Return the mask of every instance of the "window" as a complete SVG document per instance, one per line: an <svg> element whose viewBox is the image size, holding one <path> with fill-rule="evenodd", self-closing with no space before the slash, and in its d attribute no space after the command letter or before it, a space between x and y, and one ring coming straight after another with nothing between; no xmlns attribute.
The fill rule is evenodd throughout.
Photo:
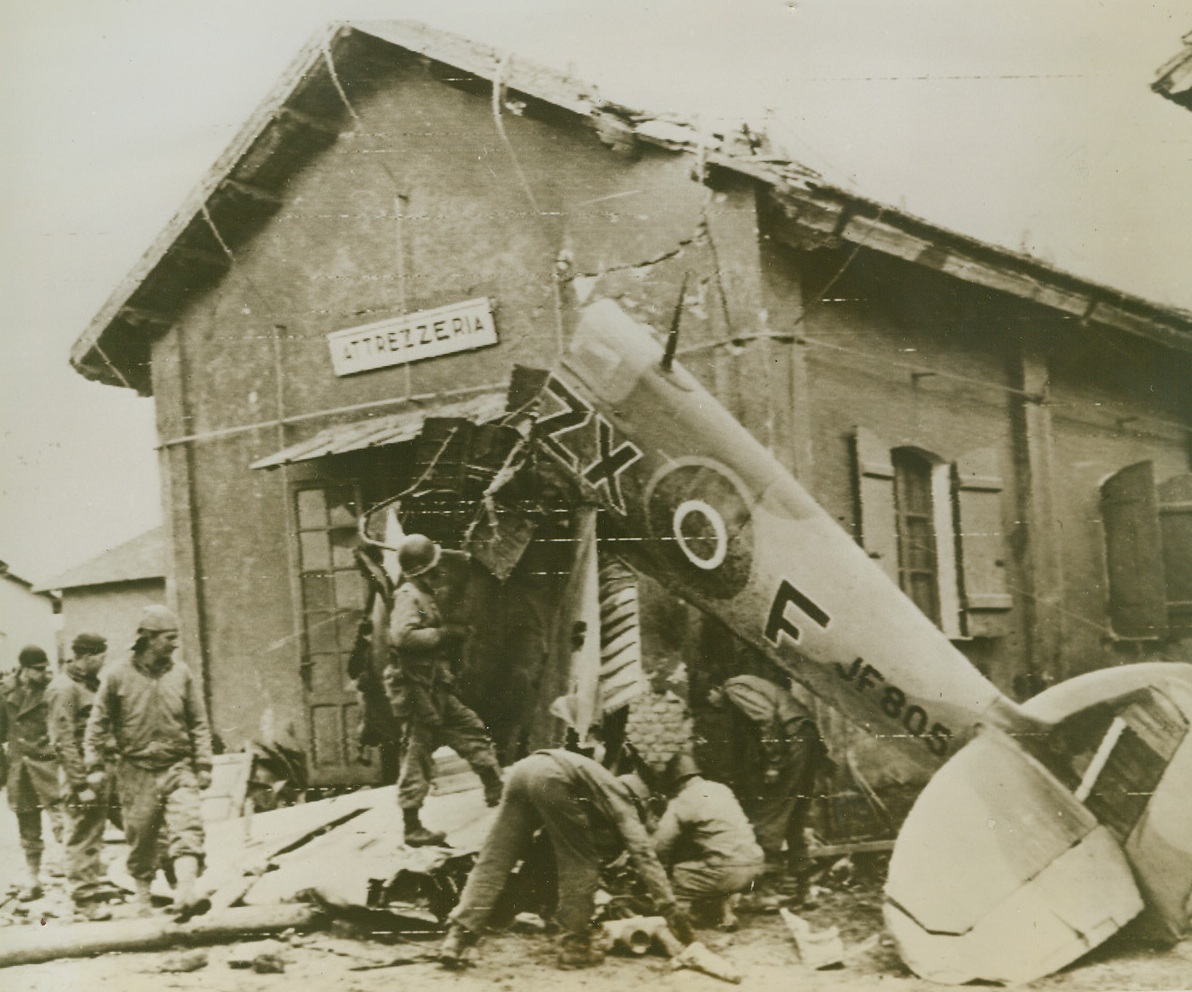
<svg viewBox="0 0 1192 992"><path fill-rule="evenodd" d="M1157 639L1192 632L1192 475L1180 475L1155 485L1153 463L1147 460L1121 469L1101 484L1101 512L1104 526L1111 626L1117 636L1128 639Z"/></svg>
<svg viewBox="0 0 1192 992"><path fill-rule="evenodd" d="M896 528L898 543L898 575L900 587L933 622L940 624L939 585L932 489L932 466L929 460L914 450L902 448L891 453L894 476Z"/></svg>
<svg viewBox="0 0 1192 992"><path fill-rule="evenodd" d="M352 550L357 542L358 497L353 485L300 489L295 494L303 635L303 677L309 711L314 772L342 769L355 763L354 735L358 702L347 675L347 663L367 595L363 576L356 566Z"/></svg>
<svg viewBox="0 0 1192 992"><path fill-rule="evenodd" d="M952 463L918 447L892 448L868 428L856 428L853 439L860 544L911 600L950 637L985 637L1006 634L1007 615L1012 603L1006 584L1001 482L996 451L990 448L971 452Z"/></svg>

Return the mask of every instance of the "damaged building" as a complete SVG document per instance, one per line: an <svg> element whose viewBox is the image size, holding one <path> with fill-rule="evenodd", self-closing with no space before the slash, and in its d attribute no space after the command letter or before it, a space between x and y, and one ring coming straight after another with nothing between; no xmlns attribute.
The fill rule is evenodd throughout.
<svg viewBox="0 0 1192 992"><path fill-rule="evenodd" d="M825 183L750 131L706 135L682 121L602 101L590 87L449 35L391 22L336 27L313 41L76 344L71 361L83 376L155 398L172 598L182 619L183 654L203 675L214 729L231 749L263 734L291 736L307 753L314 785L376 784L384 776L381 754L359 738L360 700L347 669L370 593L358 550L398 527L473 553L468 582L474 630L465 687L507 753L558 740L562 727L552 703L569 692L579 614L568 604L590 521L562 481L514 458L520 437L503 422L515 367L549 368L566 347L582 307L606 298L675 341L676 358L750 430L983 673L1016 699L1075 674L1146 658L1188 658L1192 630L1191 315L1100 286ZM760 663L725 631L645 579L636 605L643 665L657 689L684 671L699 730L701 685ZM868 746L825 710L822 723L834 754ZM690 726L671 703L652 698L644 727ZM606 710L618 709L643 686L634 677L617 687L609 652ZM630 578L605 556L604 606L612 611Z"/></svg>

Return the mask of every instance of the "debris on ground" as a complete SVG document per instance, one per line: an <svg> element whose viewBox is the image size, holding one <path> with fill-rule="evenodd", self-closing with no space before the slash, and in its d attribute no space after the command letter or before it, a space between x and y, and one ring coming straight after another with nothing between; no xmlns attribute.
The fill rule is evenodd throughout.
<svg viewBox="0 0 1192 992"><path fill-rule="evenodd" d="M268 939L252 943L237 945L231 949L226 959L227 966L236 969L250 969L259 973L283 973L289 946L278 940Z"/></svg>
<svg viewBox="0 0 1192 992"><path fill-rule="evenodd" d="M188 973L197 971L206 967L208 963L208 956L206 951L200 950L193 950L172 955L162 961L157 970L163 973Z"/></svg>
<svg viewBox="0 0 1192 992"><path fill-rule="evenodd" d="M838 928L833 926L823 930L814 930L808 921L784 907L780 909L780 914L795 942L802 962L809 967L818 970L837 967L843 967L845 954Z"/></svg>
<svg viewBox="0 0 1192 992"><path fill-rule="evenodd" d="M740 971L728 961L708 948L700 940L687 945L672 961L672 968L676 970L686 968L738 985L743 980Z"/></svg>

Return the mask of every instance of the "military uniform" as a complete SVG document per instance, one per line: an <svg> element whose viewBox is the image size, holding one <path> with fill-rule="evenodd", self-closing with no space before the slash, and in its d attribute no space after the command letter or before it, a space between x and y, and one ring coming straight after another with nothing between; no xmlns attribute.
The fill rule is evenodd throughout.
<svg viewBox="0 0 1192 992"><path fill-rule="evenodd" d="M550 750L531 754L510 767L503 800L450 921L468 935L480 934L492 915L513 868L526 853L537 830L542 829L549 839L556 862L558 899L556 916L564 931L564 951L569 939L584 947L588 939L602 867L623 853L660 913L671 918L680 934L688 936L685 921L678 918L674 894L644 827L635 796L629 786L593 760L568 751ZM459 929L449 933L449 945L459 943Z"/></svg>
<svg viewBox="0 0 1192 992"><path fill-rule="evenodd" d="M764 871L764 853L755 838L753 828L732 791L724 784L693 776L686 780L666 808L653 837L655 850L662 862L670 867L672 884L677 898L687 904L705 901L743 891Z"/></svg>
<svg viewBox="0 0 1192 992"><path fill-rule="evenodd" d="M35 885L39 874L44 847L41 815L43 808L49 814L56 833L60 831L61 803L60 768L48 731L48 708L45 685L34 685L22 677L22 670L17 670L0 682L0 740L7 743L7 785L9 805L17 817L20 840Z"/></svg>
<svg viewBox="0 0 1192 992"><path fill-rule="evenodd" d="M824 753L823 744L811 712L784 688L758 676L738 675L725 681L723 691L726 698L749 726L757 746L756 759L740 769L732 784L768 861L779 862L785 841L788 867L797 874L805 867L806 846L803 835L803 828L810 806L816 771Z"/></svg>
<svg viewBox="0 0 1192 992"><path fill-rule="evenodd" d="M77 906L92 901L98 895L102 876L101 855L104 833L109 817L119 826L120 822L113 783L107 778L99 787L87 783L87 769L83 751L84 734L99 682L96 676L88 677L69 665L52 680L47 690L49 709L49 735L62 768L65 781L66 842L66 867L73 900ZM95 798L85 800L81 797L90 791Z"/></svg>
<svg viewBox="0 0 1192 992"><path fill-rule="evenodd" d="M395 718L404 722L405 732L398 796L402 810L419 810L429 792L433 773L432 753L443 744L452 748L479 774L494 805L500 793L500 771L491 740L483 722L455 694L455 662L467 630L446 622L433 594L416 581L406 580L395 591L388 632L393 661L385 670L386 689Z"/></svg>
<svg viewBox="0 0 1192 992"><path fill-rule="evenodd" d="M159 865L159 839L168 863L187 855L202 861L204 842L198 771L210 772L213 763L211 735L198 681L188 667L167 657L151 665L135 651L131 658L112 667L102 678L85 732L84 749L88 769L102 767L106 755L116 755L116 781L126 837L129 845L128 869L134 880L151 881Z"/></svg>

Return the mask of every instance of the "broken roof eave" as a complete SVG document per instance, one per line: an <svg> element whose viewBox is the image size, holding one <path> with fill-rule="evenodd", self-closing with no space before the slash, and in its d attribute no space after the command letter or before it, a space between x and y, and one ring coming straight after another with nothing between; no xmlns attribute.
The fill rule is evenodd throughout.
<svg viewBox="0 0 1192 992"><path fill-rule="evenodd" d="M71 349L71 364L84 376L107 384L129 386L149 396L148 342L153 334L173 325L184 303L168 295L171 308L146 311L137 306L138 295L149 291L171 262L189 275L204 268L218 279L227 270L229 247L221 238L215 250L199 251L182 243L183 236L209 228L212 209L221 197L246 195L272 209L269 190L253 190L243 174L270 154L269 133L296 118L299 126L320 128L328 144L347 110L341 106L335 119L312 122L292 106L304 89L331 78L326 61L353 36L380 42L450 66L474 78L500 82L507 91L568 111L605 135L616 130L616 140L637 141L700 158L709 165L743 175L768 186L797 228L821 243L850 243L937 269L959 279L1049 307L1074 318L1152 340L1164 346L1192 354L1192 313L1158 304L1066 273L1032 258L946 230L901 211L829 185L795 162L761 157L746 143L702 133L683 122L607 103L573 79L459 37L407 22L333 24L304 47L281 80ZM122 343L124 357L111 354Z"/></svg>
<svg viewBox="0 0 1192 992"><path fill-rule="evenodd" d="M1173 58L1160 69L1158 77L1151 86L1152 90L1169 100L1186 109L1192 110L1192 32L1183 38L1185 49Z"/></svg>

